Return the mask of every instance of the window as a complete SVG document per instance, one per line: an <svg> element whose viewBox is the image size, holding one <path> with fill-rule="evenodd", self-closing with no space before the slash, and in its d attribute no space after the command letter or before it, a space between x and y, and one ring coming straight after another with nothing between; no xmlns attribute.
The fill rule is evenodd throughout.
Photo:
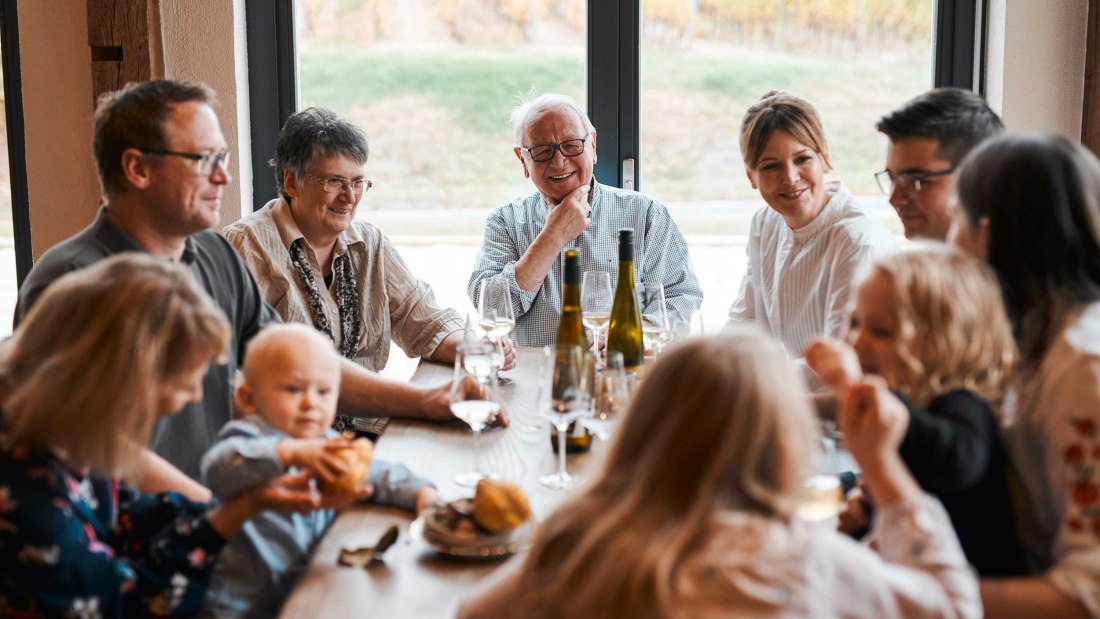
<svg viewBox="0 0 1100 619"><path fill-rule="evenodd" d="M15 0L0 0L0 53L2 57L1 71L4 86L0 122L0 338L11 334L18 285L31 268L29 216L27 196L22 117L22 99L19 72L18 38L16 6Z"/></svg>
<svg viewBox="0 0 1100 619"><path fill-rule="evenodd" d="M812 101L823 115L836 168L833 174L890 216L871 176L882 164L886 142L872 127L878 116L933 84L973 86L975 0L600 0L298 0L278 0L268 26L272 35L249 40L278 45L279 54L268 54L268 92L279 92L277 107L263 101L275 122L259 123L253 111L253 139L271 141L252 158L258 162L269 159L281 118L309 105L327 106L359 123L372 140L368 175L378 183L358 212L388 234L417 275L431 283L441 304L466 307L465 287L487 212L514 197L534 191L514 158L507 114L517 96L532 90L567 92L584 104L599 133L598 180L623 187L624 179L668 205L688 240L707 300L703 307L709 329L721 323L744 271L744 234L752 212L763 203L745 180L737 140L740 116L749 103L770 89L787 89ZM257 169L257 207L272 196L269 169ZM249 6L249 23L273 11L270 4L253 0Z"/></svg>

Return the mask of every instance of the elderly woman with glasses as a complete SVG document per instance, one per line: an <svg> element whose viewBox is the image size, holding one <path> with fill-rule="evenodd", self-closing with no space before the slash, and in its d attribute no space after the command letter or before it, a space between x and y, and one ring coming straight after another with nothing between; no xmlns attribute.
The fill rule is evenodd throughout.
<svg viewBox="0 0 1100 619"><path fill-rule="evenodd" d="M357 206L373 183L363 176L368 156L368 142L363 130L329 110L311 107L290 117L281 131L274 156L275 179L280 195L258 211L224 229L224 234L242 256L255 277L267 301L286 321L308 323L329 336L340 354L375 372L386 366L392 338L408 355L452 362L464 322L454 310L438 307L430 286L414 276L380 229L355 217ZM355 429L377 433L384 425L378 420L357 419ZM348 429L349 419L337 418L337 429Z"/></svg>

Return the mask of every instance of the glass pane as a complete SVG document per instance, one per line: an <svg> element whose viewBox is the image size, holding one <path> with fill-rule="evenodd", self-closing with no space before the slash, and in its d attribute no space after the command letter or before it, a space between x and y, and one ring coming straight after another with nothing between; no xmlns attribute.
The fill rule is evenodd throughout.
<svg viewBox="0 0 1100 619"><path fill-rule="evenodd" d="M306 0L296 3L301 105L329 107L364 128L371 142L367 174L376 184L360 205L357 216L377 224L392 240L415 274L432 285L440 304L463 309L469 305L465 289L489 210L535 190L513 154L509 113L522 95L549 91L570 94L584 105L586 0ZM404 354L395 349L390 362L404 360Z"/></svg>
<svg viewBox="0 0 1100 619"><path fill-rule="evenodd" d="M745 238L752 213L765 204L746 178L739 147L740 116L751 103L770 90L785 90L809 100L822 116L835 169L826 180L842 180L856 196L875 211L900 238L901 225L873 180L873 173L884 166L886 140L873 126L884 113L931 87L931 29L934 0L643 0L642 127L643 191L666 203L686 236L707 299L703 309L708 325L724 324L726 313L738 290L745 267Z"/></svg>
<svg viewBox="0 0 1100 619"><path fill-rule="evenodd" d="M0 87L0 337L11 335L12 323L17 296L17 280L14 235L7 140L7 131L5 109L6 103L5 94ZM2 84L2 67L0 67L0 84Z"/></svg>

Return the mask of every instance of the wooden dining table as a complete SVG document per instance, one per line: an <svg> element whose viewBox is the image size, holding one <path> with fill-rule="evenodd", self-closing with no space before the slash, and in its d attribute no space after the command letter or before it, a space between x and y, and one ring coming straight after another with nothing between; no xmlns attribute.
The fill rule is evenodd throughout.
<svg viewBox="0 0 1100 619"><path fill-rule="evenodd" d="M317 548L308 567L284 607L281 618L317 617L408 618L452 617L460 600L503 564L503 560L464 560L438 554L423 541L409 536L413 513L366 503L342 511ZM481 433L481 456L484 469L521 486L529 496L536 519L542 520L572 491L554 491L539 484L538 477L556 471L557 457L551 447L549 422L539 416L536 407L541 349L518 349L516 368L502 374L513 382L498 387L510 423L507 428ZM438 423L392 419L376 445L375 458L404 463L415 473L435 482L442 502L473 496L473 489L454 484L455 474L474 470L474 436L462 422ZM340 549L374 545L390 525L398 525L401 534L396 544L385 552L383 560L365 568L341 566L337 561ZM451 380L454 367L422 360L410 382L419 385L438 385ZM604 445L595 439L590 453L568 456L568 471L590 479L605 451Z"/></svg>

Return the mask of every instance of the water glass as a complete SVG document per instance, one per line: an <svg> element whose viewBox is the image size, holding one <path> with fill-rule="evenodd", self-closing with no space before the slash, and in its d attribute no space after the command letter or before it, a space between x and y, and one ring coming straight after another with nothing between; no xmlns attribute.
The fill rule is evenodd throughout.
<svg viewBox="0 0 1100 619"><path fill-rule="evenodd" d="M455 475L455 483L466 486L475 486L480 479L495 477L493 474L485 472L481 461L480 438L482 430L494 419L501 409L501 402L494 379L495 373L491 361L491 347L478 342L479 348L471 350L466 348L465 342L457 348L454 376L449 394L450 408L453 415L468 424L474 435L474 471ZM488 374L484 379L479 375L484 368L488 368ZM477 389L472 384L475 380L477 384Z"/></svg>
<svg viewBox="0 0 1100 619"><path fill-rule="evenodd" d="M539 414L550 421L557 431L558 443L558 468L555 473L541 477L539 481L542 485L555 489L566 489L576 485L580 479L566 472L566 433L570 424L591 413L591 399L587 381L587 370L582 346L558 346L544 356L547 361L540 377L538 398L536 404Z"/></svg>
<svg viewBox="0 0 1100 619"><path fill-rule="evenodd" d="M638 292L640 305L643 321L643 343L647 351L653 351L654 356L659 354L664 345L670 340L670 327L663 285L659 283L643 283Z"/></svg>

